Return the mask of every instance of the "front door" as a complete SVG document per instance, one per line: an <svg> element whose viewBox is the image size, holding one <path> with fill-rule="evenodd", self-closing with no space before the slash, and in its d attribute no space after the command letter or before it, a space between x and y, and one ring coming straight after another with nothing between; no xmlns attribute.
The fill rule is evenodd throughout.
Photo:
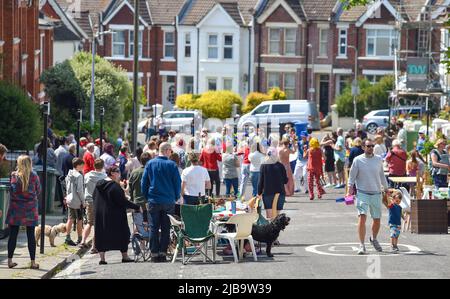
<svg viewBox="0 0 450 299"><path fill-rule="evenodd" d="M176 100L175 84L176 78L175 80L175 76L165 76L163 82L163 105L166 110L172 110Z"/></svg>
<svg viewBox="0 0 450 299"><path fill-rule="evenodd" d="M329 110L329 75L320 75L319 97L319 110L324 116L328 114Z"/></svg>

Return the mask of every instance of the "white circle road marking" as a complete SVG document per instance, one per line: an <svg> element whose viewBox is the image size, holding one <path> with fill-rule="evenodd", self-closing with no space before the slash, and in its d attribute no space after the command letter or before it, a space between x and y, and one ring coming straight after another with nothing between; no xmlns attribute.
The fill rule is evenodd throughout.
<svg viewBox="0 0 450 299"><path fill-rule="evenodd" d="M386 243L380 243L381 246L384 247L384 251L380 253L371 248L366 247L367 253L363 255L357 255L356 253L359 248L359 243L331 243L327 244L315 245L305 248L305 251L321 255L338 256L396 256L404 254L418 254L422 253L421 249L415 246L403 244L398 244L401 250L399 253L391 253L390 250L390 244ZM387 248L389 251L385 251ZM346 252L344 253L338 253L340 252ZM353 254L349 254L350 251ZM404 250L406 247L407 251Z"/></svg>

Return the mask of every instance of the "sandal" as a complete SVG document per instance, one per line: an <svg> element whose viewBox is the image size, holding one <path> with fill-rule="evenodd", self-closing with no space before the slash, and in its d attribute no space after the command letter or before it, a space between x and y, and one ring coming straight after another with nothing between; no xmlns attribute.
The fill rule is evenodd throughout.
<svg viewBox="0 0 450 299"><path fill-rule="evenodd" d="M38 270L39 268L39 264L33 264L35 265L31 265L30 268L31 269Z"/></svg>
<svg viewBox="0 0 450 299"><path fill-rule="evenodd" d="M8 262L8 268L12 269L13 268L17 266L19 264L15 263L13 263L9 264Z"/></svg>
<svg viewBox="0 0 450 299"><path fill-rule="evenodd" d="M97 254L98 252L98 250L94 248L90 250L90 254Z"/></svg>

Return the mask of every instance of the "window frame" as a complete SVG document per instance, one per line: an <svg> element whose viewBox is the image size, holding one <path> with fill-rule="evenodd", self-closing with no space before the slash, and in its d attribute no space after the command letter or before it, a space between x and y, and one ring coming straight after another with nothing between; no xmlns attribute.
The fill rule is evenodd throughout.
<svg viewBox="0 0 450 299"><path fill-rule="evenodd" d="M348 30L345 28L338 28L339 32L338 36L338 56L342 56L346 57L347 56L348 42ZM340 51L344 48L344 52ZM343 43L346 46L342 46ZM346 33L343 33L344 32Z"/></svg>
<svg viewBox="0 0 450 299"><path fill-rule="evenodd" d="M267 77L266 75L267 81L267 91L271 90L273 88L277 88L275 87L281 88L280 73L278 72L267 72ZM278 85L270 86L271 81L270 77L272 76L277 76Z"/></svg>
<svg viewBox="0 0 450 299"><path fill-rule="evenodd" d="M112 29L111 45L112 49L111 50L111 56L114 57L125 58L126 56L126 40L125 32L129 30L122 30L114 29L113 31ZM123 55L121 54L116 54L115 51L115 46L119 46L123 47ZM116 41L117 37L119 37L120 34L123 34L123 42L118 42Z"/></svg>
<svg viewBox="0 0 450 299"><path fill-rule="evenodd" d="M185 32L184 37L184 58L191 58L192 56L192 46L191 33L189 32ZM186 55L187 51L188 48L189 50L189 56ZM189 36L189 40L188 38Z"/></svg>
<svg viewBox="0 0 450 299"><path fill-rule="evenodd" d="M223 35L223 56L222 56L224 60L233 60L234 58L234 35L232 34L227 34L227 33ZM231 58L224 57L227 49L231 49ZM231 45L227 45L226 43L226 39L227 37L231 37Z"/></svg>
<svg viewBox="0 0 450 299"><path fill-rule="evenodd" d="M283 76L283 89L286 94L286 99L290 100L296 98L296 77L296 73L284 73ZM289 77L287 76L292 76L293 78L293 85L288 88L287 87L287 82L286 77ZM289 97L288 94L290 92L292 93L292 97Z"/></svg>
<svg viewBox="0 0 450 299"><path fill-rule="evenodd" d="M269 33L268 44L269 42L268 49L268 54L271 55L281 55L281 45L280 47L281 41L281 35L282 29L280 28L269 28ZM275 32L273 31L278 31L279 35L278 36L278 40L273 40L272 37L272 32ZM272 51L272 43L277 43L278 51L276 52Z"/></svg>
<svg viewBox="0 0 450 299"><path fill-rule="evenodd" d="M222 78L223 90L232 91L233 89L233 78L225 77L227 78ZM231 85L231 87L230 88L226 88L226 84L225 81L230 81Z"/></svg>
<svg viewBox="0 0 450 299"><path fill-rule="evenodd" d="M133 55L131 54L134 49L134 36L132 39L132 34L134 35L134 31L135 30L129 30L128 35L129 44L129 48L128 57L134 57L134 52ZM143 30L139 30L139 35L140 41L138 46L139 56L137 57L142 58L143 50Z"/></svg>
<svg viewBox="0 0 450 299"><path fill-rule="evenodd" d="M319 55L317 56L324 57L328 57L328 41L330 29L328 28L320 28L319 33ZM324 41L322 40L324 35L324 32L326 32L326 40Z"/></svg>
<svg viewBox="0 0 450 299"><path fill-rule="evenodd" d="M194 90L194 76L183 76L183 90L185 94L193 94ZM191 78L192 79L192 83L186 83L186 79L188 78ZM189 92L188 92L186 87L188 86L191 86L191 90L193 91Z"/></svg>
<svg viewBox="0 0 450 299"><path fill-rule="evenodd" d="M207 91L217 91L218 89L218 78L216 77L209 77L207 78L206 79ZM216 85L215 89L210 89L210 81L213 80L215 81L215 85Z"/></svg>
<svg viewBox="0 0 450 299"><path fill-rule="evenodd" d="M175 59L175 47L176 41L175 32L173 31L164 31L164 59ZM167 47L172 47L173 51L173 56L168 56L167 53ZM173 42L169 43L167 41L167 36L168 34L172 34L173 36Z"/></svg>
<svg viewBox="0 0 450 299"><path fill-rule="evenodd" d="M366 56L369 57L386 57L393 58L394 56L394 48L393 50L394 40L398 49L400 37L398 31L394 29L388 29L380 28L381 29L372 28L370 29L366 29ZM382 55L378 53L377 54L377 50L378 38L389 38L389 44L388 55ZM379 32L380 30L389 31L389 37L380 35ZM373 53L369 53L369 45L371 40L373 40Z"/></svg>
<svg viewBox="0 0 450 299"><path fill-rule="evenodd" d="M296 56L297 54L297 28L284 28L284 55L287 56ZM288 30L294 31L294 39L292 40L288 40L287 37L287 31L290 31ZM294 45L294 52L292 53L288 53L287 50L287 44L289 43Z"/></svg>
<svg viewBox="0 0 450 299"><path fill-rule="evenodd" d="M218 60L220 56L219 53L219 35L216 33L208 33L207 36L207 59L210 60ZM210 49L216 49L216 57L210 57ZM214 36L216 37L216 44L210 44L210 37L211 37Z"/></svg>

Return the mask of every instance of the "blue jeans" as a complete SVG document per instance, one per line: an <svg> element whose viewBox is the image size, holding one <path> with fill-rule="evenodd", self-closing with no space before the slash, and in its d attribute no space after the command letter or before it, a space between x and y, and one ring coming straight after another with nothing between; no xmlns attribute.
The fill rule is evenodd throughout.
<svg viewBox="0 0 450 299"><path fill-rule="evenodd" d="M258 188L259 179L260 175L260 172L251 172L251 174L250 176L253 189L252 195L253 197L257 196Z"/></svg>
<svg viewBox="0 0 450 299"><path fill-rule="evenodd" d="M175 210L175 204L157 204L149 203L148 207L148 211L151 216L151 236L150 240L151 250L152 255L160 254L165 255L167 252L168 246L170 242L170 222L168 214L174 214Z"/></svg>
<svg viewBox="0 0 450 299"><path fill-rule="evenodd" d="M224 182L226 186L226 195L230 195L231 193L231 186L233 186L234 194L237 195L238 191L238 187L239 183L238 178L234 178L232 179L224 179Z"/></svg>
<svg viewBox="0 0 450 299"><path fill-rule="evenodd" d="M448 186L447 179L447 175L433 175L433 179L434 185L438 188L444 188Z"/></svg>

